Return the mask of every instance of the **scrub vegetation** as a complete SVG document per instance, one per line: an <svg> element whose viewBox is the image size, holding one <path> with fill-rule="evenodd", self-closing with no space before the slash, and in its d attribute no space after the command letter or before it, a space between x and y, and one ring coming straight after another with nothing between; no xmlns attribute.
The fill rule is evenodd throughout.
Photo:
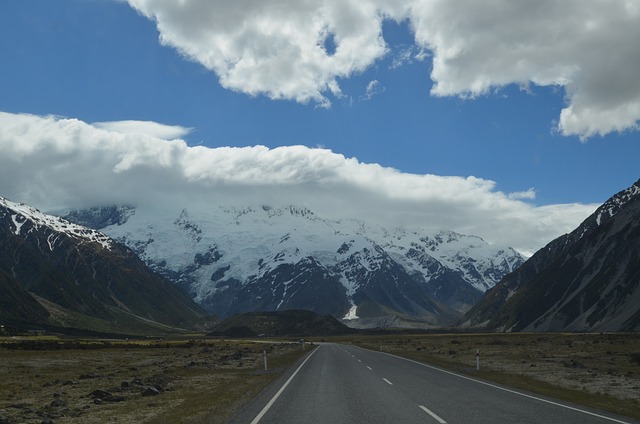
<svg viewBox="0 0 640 424"><path fill-rule="evenodd" d="M102 423L107 422L130 423L223 423L239 408L256 395L283 370L304 353L298 343L259 343L214 339L168 340L122 340L58 339L54 337L30 337L22 339L8 338L0 340L0 423ZM268 371L264 370L263 351L268 356Z"/></svg>

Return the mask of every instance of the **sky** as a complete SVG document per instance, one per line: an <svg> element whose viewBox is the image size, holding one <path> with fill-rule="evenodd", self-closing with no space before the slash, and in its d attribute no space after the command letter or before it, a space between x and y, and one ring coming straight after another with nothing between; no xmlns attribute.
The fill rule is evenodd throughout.
<svg viewBox="0 0 640 424"><path fill-rule="evenodd" d="M118 203L158 205L168 203L305 205L324 217L355 217L392 225L450 229L511 246L528 255L576 226L610 196L638 181L640 92L640 2L617 0L457 0L182 0L9 0L0 2L0 195L44 210Z"/></svg>

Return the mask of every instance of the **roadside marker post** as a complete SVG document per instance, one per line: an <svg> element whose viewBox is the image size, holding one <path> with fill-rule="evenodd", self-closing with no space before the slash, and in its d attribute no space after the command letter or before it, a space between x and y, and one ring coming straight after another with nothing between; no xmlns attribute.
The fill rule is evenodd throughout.
<svg viewBox="0 0 640 424"><path fill-rule="evenodd" d="M264 370L267 371L268 371L267 355L266 350L263 351L264 365Z"/></svg>
<svg viewBox="0 0 640 424"><path fill-rule="evenodd" d="M476 352L476 369L479 370L480 370L480 360L479 347Z"/></svg>

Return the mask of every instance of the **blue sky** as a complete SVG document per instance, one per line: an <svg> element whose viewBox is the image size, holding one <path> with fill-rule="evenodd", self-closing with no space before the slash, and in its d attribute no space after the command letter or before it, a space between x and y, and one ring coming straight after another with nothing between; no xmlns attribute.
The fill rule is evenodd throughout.
<svg viewBox="0 0 640 424"><path fill-rule="evenodd" d="M596 129L605 135L573 134L559 127L560 112L571 103L567 90L593 97L598 90L581 90L578 83L562 85L564 75L549 77L543 72L529 75L527 83L507 81L524 77L497 74L488 89L441 95L432 93L435 75L433 57L447 46L430 51L428 44L417 42L417 36L431 29L420 27L417 11L396 13L388 9L381 27L387 53L375 54L359 69L336 72L328 77L339 84L339 93L318 84L318 94L275 94L283 81L267 81L259 90L236 78L234 83L220 81L224 72L214 59L206 59L206 43L193 39L182 46L170 30L166 30L164 44L159 41L159 26L171 10L164 10L160 1L73 0L11 0L0 3L0 111L14 116L25 114L76 119L86 124L125 120L148 121L191 129L180 136L191 147L199 145L210 147L262 145L271 148L300 145L323 148L365 164L375 164L407 174L479 178L496 184L489 190L506 194L528 191L525 201L533 207L576 203L586 205L597 204L639 179L640 142L637 127L639 116L622 130ZM499 61L484 51L484 58L465 58L471 69L479 63ZM553 69L553 51L548 63L533 63L540 69ZM332 55L337 43L328 36L325 47ZM622 37L637 45L639 32ZM167 21L176 29L186 15ZM575 62L586 68L581 55L577 52ZM327 27L341 29L329 16ZM186 57L188 49L197 47L199 53ZM444 71L454 74L454 59ZM155 21L142 14L156 14ZM211 9L221 2L208 2Z"/></svg>

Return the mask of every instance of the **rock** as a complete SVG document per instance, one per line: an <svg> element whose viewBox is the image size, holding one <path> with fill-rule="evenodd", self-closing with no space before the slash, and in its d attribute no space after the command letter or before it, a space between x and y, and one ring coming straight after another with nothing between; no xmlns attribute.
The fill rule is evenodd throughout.
<svg viewBox="0 0 640 424"><path fill-rule="evenodd" d="M157 388L149 386L147 386L143 388L141 392L142 396L155 396L160 394L161 393Z"/></svg>
<svg viewBox="0 0 640 424"><path fill-rule="evenodd" d="M98 374L94 372L90 372L90 373L80 375L79 378L82 379L91 379L99 377L99 375Z"/></svg>
<svg viewBox="0 0 640 424"><path fill-rule="evenodd" d="M90 393L89 396L95 399L101 399L101 400L109 397L113 397L111 393L104 390L97 389Z"/></svg>
<svg viewBox="0 0 640 424"><path fill-rule="evenodd" d="M115 396L111 393L107 391L98 389L91 392L89 396L94 398L94 404L101 404L105 402L120 402L126 400L124 396Z"/></svg>
<svg viewBox="0 0 640 424"><path fill-rule="evenodd" d="M50 406L53 407L63 407L67 405L67 403L65 400L61 399L56 399L50 403Z"/></svg>

